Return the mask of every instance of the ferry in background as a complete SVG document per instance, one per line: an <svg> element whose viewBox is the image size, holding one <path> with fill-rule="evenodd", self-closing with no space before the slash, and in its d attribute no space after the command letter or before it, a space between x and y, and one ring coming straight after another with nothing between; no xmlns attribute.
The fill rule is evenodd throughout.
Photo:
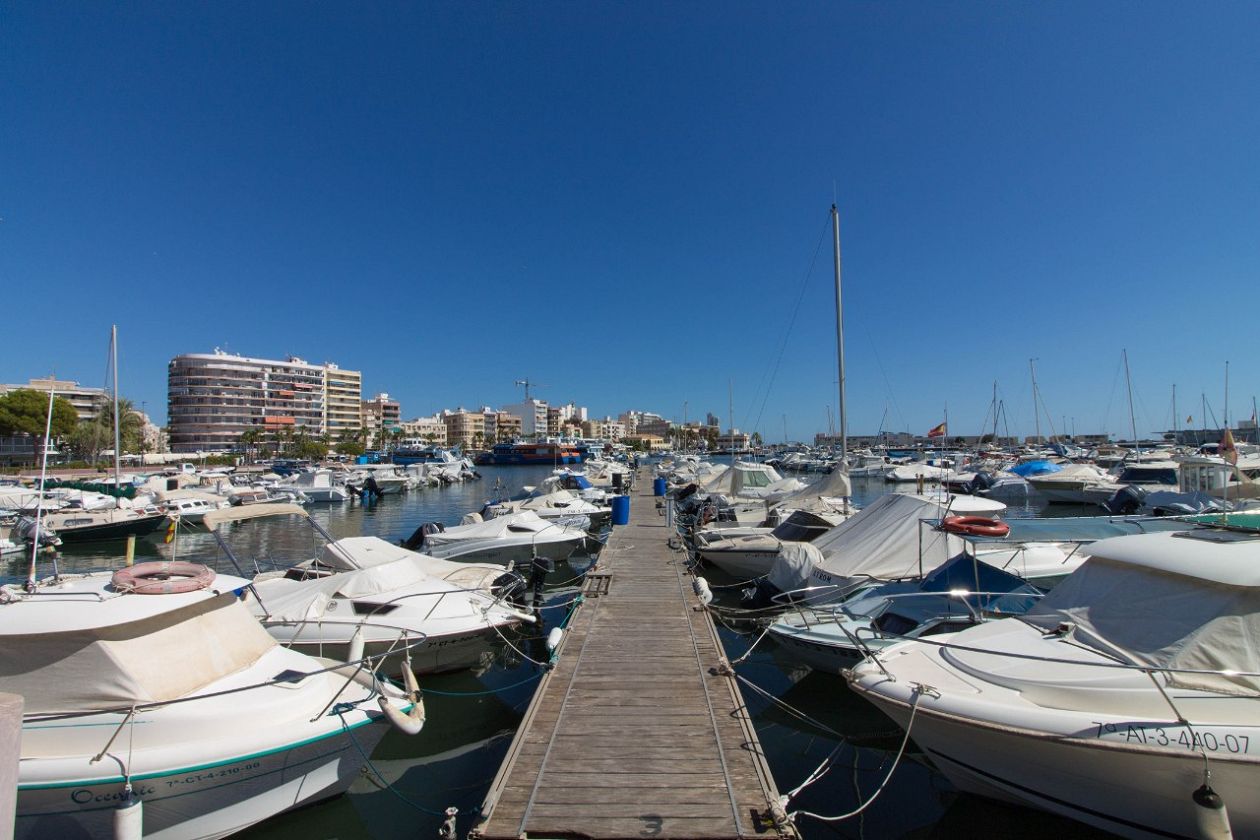
<svg viewBox="0 0 1260 840"><path fill-rule="evenodd" d="M480 465L551 464L576 464L584 462L589 451L584 445L549 441L537 443L517 442L495 444L490 451L479 456L474 463Z"/></svg>

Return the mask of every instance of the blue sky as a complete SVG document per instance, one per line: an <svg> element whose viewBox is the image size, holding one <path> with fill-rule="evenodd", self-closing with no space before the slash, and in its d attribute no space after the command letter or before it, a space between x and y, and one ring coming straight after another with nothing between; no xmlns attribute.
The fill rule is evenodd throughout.
<svg viewBox="0 0 1260 840"><path fill-rule="evenodd" d="M952 433L979 432L996 382L1011 433L1032 434L1029 358L1054 425L1127 436L1129 422L1121 351L1128 350L1140 435L1171 426L1174 383L1180 415L1202 423L1202 398L1221 419L1228 361L1231 417L1248 417L1260 384L1255 305L1260 269L1260 5L1249 3L398 3L18 3L0 10L0 279L8 303L0 382L48 374L103 385L110 323L119 324L122 393L164 419L166 362L177 354L222 348L258 357L297 356L363 370L366 394L384 390L401 399L405 416L519 400L515 379L535 380L540 398L587 405L599 417L636 407L679 419L711 411L773 441L825 430L837 396L828 206L835 197L841 212L850 432L926 431L948 413Z"/></svg>

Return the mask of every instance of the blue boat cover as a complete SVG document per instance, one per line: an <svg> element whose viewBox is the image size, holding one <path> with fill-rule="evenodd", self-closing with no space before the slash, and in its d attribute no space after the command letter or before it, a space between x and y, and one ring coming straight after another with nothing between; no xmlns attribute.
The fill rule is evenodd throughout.
<svg viewBox="0 0 1260 840"><path fill-rule="evenodd" d="M1057 472L1062 470L1062 466L1058 464L1044 460L1023 462L1012 467L1008 471L1025 478L1032 476L1044 475Z"/></svg>

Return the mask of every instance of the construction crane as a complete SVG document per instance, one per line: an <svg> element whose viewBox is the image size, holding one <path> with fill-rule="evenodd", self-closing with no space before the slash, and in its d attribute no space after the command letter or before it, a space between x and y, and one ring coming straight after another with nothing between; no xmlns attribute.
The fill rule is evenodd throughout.
<svg viewBox="0 0 1260 840"><path fill-rule="evenodd" d="M516 380L514 384L520 386L524 386L524 398L527 403L531 399L530 390L531 386L536 388L543 387L548 387L526 379Z"/></svg>

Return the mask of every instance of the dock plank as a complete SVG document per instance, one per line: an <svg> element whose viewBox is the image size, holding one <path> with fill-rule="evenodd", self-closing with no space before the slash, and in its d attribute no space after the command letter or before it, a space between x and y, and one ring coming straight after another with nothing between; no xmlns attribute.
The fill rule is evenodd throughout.
<svg viewBox="0 0 1260 840"><path fill-rule="evenodd" d="M544 676L482 807L483 818L470 836L483 840L527 840L532 837L583 836L593 840L649 836L659 838L796 838L795 828L769 819L778 795L736 683L715 668L725 655L711 618L694 597L685 554L673 548L644 472L639 481L649 487L632 498L630 524L615 527L593 570L608 587L587 598L574 612L554 669Z"/></svg>

